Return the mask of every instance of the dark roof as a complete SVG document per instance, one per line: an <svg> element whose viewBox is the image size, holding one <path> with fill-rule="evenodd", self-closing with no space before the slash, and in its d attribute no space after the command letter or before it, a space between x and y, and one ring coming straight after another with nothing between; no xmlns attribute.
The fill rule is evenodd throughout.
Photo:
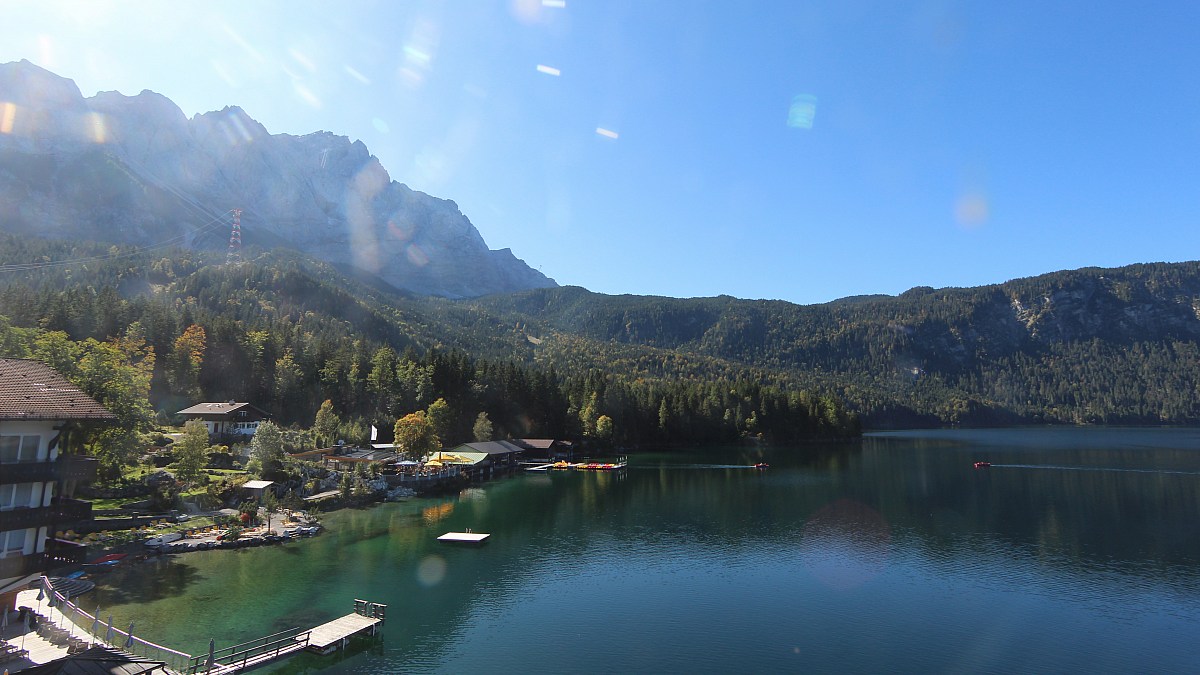
<svg viewBox="0 0 1200 675"><path fill-rule="evenodd" d="M241 409L252 409L257 411L264 416L267 416L266 412L256 406L247 402L230 402L210 402L200 403L180 411L176 414L191 415L218 416L226 415Z"/></svg>
<svg viewBox="0 0 1200 675"><path fill-rule="evenodd" d="M146 673L166 673L165 662L153 661L115 649L102 646L95 646L77 654L25 669L20 672L36 675L140 675Z"/></svg>
<svg viewBox="0 0 1200 675"><path fill-rule="evenodd" d="M474 452L485 453L489 455L500 455L523 451L523 449L513 444L506 441L491 441L485 442L466 443L459 447L469 447Z"/></svg>
<svg viewBox="0 0 1200 675"><path fill-rule="evenodd" d="M552 439L514 439L510 442L514 444L527 449L548 449L556 442Z"/></svg>
<svg viewBox="0 0 1200 675"><path fill-rule="evenodd" d="M49 366L34 360L2 358L0 362L0 420L115 420L114 415Z"/></svg>

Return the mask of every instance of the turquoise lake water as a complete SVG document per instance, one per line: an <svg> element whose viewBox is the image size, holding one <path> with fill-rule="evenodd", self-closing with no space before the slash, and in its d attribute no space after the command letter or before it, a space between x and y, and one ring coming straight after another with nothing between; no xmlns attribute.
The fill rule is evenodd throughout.
<svg viewBox="0 0 1200 675"><path fill-rule="evenodd" d="M497 481L456 495L326 514L327 531L316 538L274 547L183 554L112 573L81 604L136 624L139 636L194 653L204 653L212 636L221 647L294 626L311 627L351 611L355 597L389 604L382 640L360 642L334 656L301 655L259 672L507 672L540 673L838 671L845 672L1194 672L1200 663L1200 429L1047 429L903 432L869 435L859 443L787 449L730 449L633 456L626 472L529 474ZM435 536L468 528L493 535L483 548L440 545ZM746 467L764 459L772 465L765 472ZM976 459L993 462L991 469L973 469Z"/></svg>

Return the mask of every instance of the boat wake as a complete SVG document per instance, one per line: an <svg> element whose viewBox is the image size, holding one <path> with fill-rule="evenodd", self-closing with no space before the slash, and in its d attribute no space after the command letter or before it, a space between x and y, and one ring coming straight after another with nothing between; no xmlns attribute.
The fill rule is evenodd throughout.
<svg viewBox="0 0 1200 675"><path fill-rule="evenodd" d="M653 466L643 466L637 468L654 469L703 469L707 470L718 469L748 469L765 468L761 465L721 464L686 464L670 465L664 464Z"/></svg>
<svg viewBox="0 0 1200 675"><path fill-rule="evenodd" d="M1155 469L1122 468L1110 467L1088 467L1057 465L1006 464L1000 464L992 463L989 467L997 468L1040 469L1070 471L1107 472L1179 475L1200 475L1200 471L1190 471Z"/></svg>

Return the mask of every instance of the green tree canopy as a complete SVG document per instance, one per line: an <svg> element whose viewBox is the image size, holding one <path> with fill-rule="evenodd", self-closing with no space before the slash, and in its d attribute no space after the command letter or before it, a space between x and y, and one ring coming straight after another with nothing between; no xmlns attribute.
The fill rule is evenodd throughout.
<svg viewBox="0 0 1200 675"><path fill-rule="evenodd" d="M440 441L424 411L417 411L397 420L394 430L396 446L405 456L414 461L420 461L430 454L440 450Z"/></svg>
<svg viewBox="0 0 1200 675"><path fill-rule="evenodd" d="M455 415L453 410L444 398L439 398L428 406L426 413L427 418L432 426L434 432L438 438L447 441L453 437L452 429L453 429Z"/></svg>
<svg viewBox="0 0 1200 675"><path fill-rule="evenodd" d="M207 463L209 443L208 430L204 423L198 420L191 420L185 424L183 438L174 445L176 475L177 479L186 484L195 484L203 474L203 470Z"/></svg>
<svg viewBox="0 0 1200 675"><path fill-rule="evenodd" d="M326 399L321 405L315 417L312 431L318 447L330 447L336 442L338 430L342 422L333 409L332 400Z"/></svg>
<svg viewBox="0 0 1200 675"><path fill-rule="evenodd" d="M248 468L250 472L263 476L278 471L282 464L284 457L283 431L271 421L265 421L260 423L250 445L250 462Z"/></svg>
<svg viewBox="0 0 1200 675"><path fill-rule="evenodd" d="M475 421L473 427L473 437L476 442L483 442L493 440L494 428L486 412L480 412Z"/></svg>

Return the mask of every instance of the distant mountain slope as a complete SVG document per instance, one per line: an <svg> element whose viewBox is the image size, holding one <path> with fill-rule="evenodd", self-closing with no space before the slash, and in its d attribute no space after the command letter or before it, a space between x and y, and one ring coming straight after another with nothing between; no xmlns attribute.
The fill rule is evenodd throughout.
<svg viewBox="0 0 1200 675"><path fill-rule="evenodd" d="M241 369L276 364L288 347L311 378L304 395L320 397L337 368L329 364L331 352L354 350L360 379L374 345L389 344L396 352L456 349L476 357L556 373L602 391L601 380L610 376L660 394L671 387L711 388L703 397L687 404L711 409L714 383L754 383L783 391L831 395L850 404L870 428L940 424L1083 423L1200 423L1200 262L1137 265L1116 269L1080 269L969 289L915 288L897 297L865 297L810 306L722 297L689 299L601 295L576 287L540 289L461 300L402 294L368 276L360 278L328 264L282 250L255 253L243 264L222 265L220 252L155 251L103 260L106 248L0 235L0 255L6 260L45 261L46 267L0 273L0 312L18 325L62 329L75 338L116 336L137 320L158 354L169 354L185 326L201 320ZM274 396L270 373L229 383L214 375L204 388L222 396ZM276 352L257 366L246 342L255 331L271 336ZM577 407L586 399L582 390L570 394ZM642 400L640 410L659 404Z"/></svg>
<svg viewBox="0 0 1200 675"><path fill-rule="evenodd" d="M291 247L321 259L373 273L397 288L421 294L460 298L556 285L507 250L490 251L477 230L452 201L434 198L394 181L362 143L321 131L303 136L273 135L238 107L187 118L171 100L147 90L133 97L105 91L85 100L73 82L26 62L0 64L0 95L12 108L11 129L0 135L0 228L10 233L144 245L171 242L222 249L229 237L229 219L219 217L231 208L241 208L244 243Z"/></svg>
<svg viewBox="0 0 1200 675"><path fill-rule="evenodd" d="M868 425L1057 421L1061 422L1200 422L1200 262L1067 271L971 289L914 288L898 297L869 297L805 307L777 301L747 301L727 297L688 299L597 295L578 288L547 289L478 299L469 303L509 321L524 321L546 352L565 336L618 346L621 352L636 347L668 350L691 359L710 358L786 375L799 384L839 392L864 413Z"/></svg>

